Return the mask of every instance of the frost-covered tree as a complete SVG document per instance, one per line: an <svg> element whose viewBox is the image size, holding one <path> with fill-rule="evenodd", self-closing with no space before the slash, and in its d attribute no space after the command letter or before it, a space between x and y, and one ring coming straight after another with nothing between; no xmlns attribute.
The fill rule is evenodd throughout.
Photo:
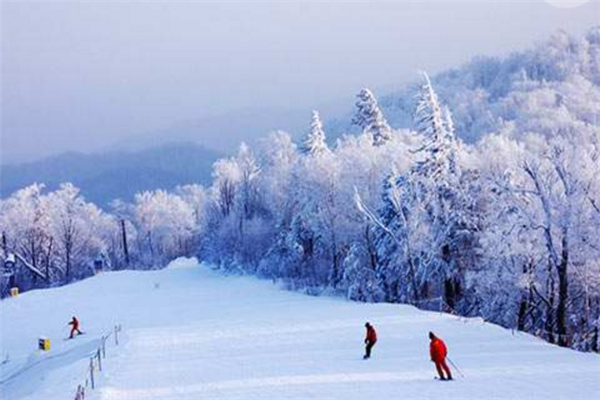
<svg viewBox="0 0 600 400"><path fill-rule="evenodd" d="M140 236L138 241L140 252L143 256L140 261L150 266L158 266L177 256L190 255L192 250L191 246L196 228L196 218L193 207L184 201L181 197L161 190L150 192L143 192L136 195L132 210L134 219L134 223L137 227Z"/></svg>
<svg viewBox="0 0 600 400"><path fill-rule="evenodd" d="M50 218L44 194L43 195L44 185L38 184L33 184L16 192L7 199L0 202L0 225L2 230L3 238L6 242L8 251L17 252L33 267L44 272L48 284L56 273L54 270L53 257L55 245L50 226ZM64 276L61 272L60 279Z"/></svg>
<svg viewBox="0 0 600 400"><path fill-rule="evenodd" d="M473 189L478 174L461 174L457 158L460 147L454 135L454 129L449 111L442 108L428 78L424 74L424 83L421 87L415 117L417 132L422 141L415 153L416 160L411 167L400 174L394 173L389 175L384 182L381 207L376 214L359 204L374 225L375 246L377 250L378 273L388 300L422 302L440 298L442 306L454 309L463 290L465 267L472 262L475 251L477 224L475 193L467 193L466 186Z"/></svg>
<svg viewBox="0 0 600 400"><path fill-rule="evenodd" d="M548 143L542 143L541 152L522 149L523 157L519 163L509 169L511 175L495 176L492 189L498 198L495 202L497 213L489 222L491 226L487 231L486 248L495 248L495 267L513 271L512 284L514 297L506 297L505 301L514 306L505 308L519 311L512 316L521 330L533 330L549 340L565 346L584 339L584 334L594 331L598 313L593 298L597 298L600 293L597 279L589 278L598 270L597 249L589 244L589 236L597 234L596 223L598 214L587 194L594 186L595 179L590 176L590 167L597 172L597 167L592 167L595 151L588 146L582 147L570 138L558 136ZM578 308L587 312L578 315L572 307L578 302ZM590 346L589 342L579 343L583 346Z"/></svg>
<svg viewBox="0 0 600 400"><path fill-rule="evenodd" d="M190 184L177 187L174 193L179 196L193 211L195 222L195 228L197 232L200 232L206 228L206 221L207 217L206 215L208 196L203 186L195 184Z"/></svg>
<svg viewBox="0 0 600 400"><path fill-rule="evenodd" d="M57 241L57 252L65 270L65 279L70 282L74 277L89 274L86 270L92 267L90 261L99 253L101 246L94 242L95 231L94 220L100 217L101 212L95 205L86 203L80 193L79 189L68 183L61 185L59 190L49 194L47 198L53 236Z"/></svg>
<svg viewBox="0 0 600 400"><path fill-rule="evenodd" d="M375 266L370 263L364 261L369 259L372 255L367 253L365 249L358 244L354 244L350 249L344 260L344 280L347 286L347 295L350 299L367 302L379 302L385 300L385 294L380 285Z"/></svg>
<svg viewBox="0 0 600 400"><path fill-rule="evenodd" d="M428 75L424 73L423 78L424 82L421 86L415 114L416 131L422 135L423 142L417 152L424 154L422 158L413 168L413 173L428 179L451 179L456 176L456 163L457 141L454 130L454 126L449 109L440 105L438 97L431 84Z"/></svg>
<svg viewBox="0 0 600 400"><path fill-rule="evenodd" d="M213 165L213 184L211 188L211 196L216 208L222 217L226 217L233 211L238 188L241 177L239 166L234 159L220 159Z"/></svg>
<svg viewBox="0 0 600 400"><path fill-rule="evenodd" d="M417 204L410 175L400 175L393 171L387 176L382 189L382 205L376 213L367 207L357 192L356 199L357 206L372 224L374 249L373 257L380 285L387 301L394 302L412 302L419 301L421 295L420 285L417 280L416 269L417 252L415 247L419 242L418 236L423 235L417 209L413 209Z"/></svg>
<svg viewBox="0 0 600 400"><path fill-rule="evenodd" d="M93 260L108 249L107 230L113 219L94 205L85 201L76 187L71 184L64 184L56 191L43 194L43 186L36 184L18 191L0 205L0 221L7 246L6 250L17 254L20 267L18 273L19 287L23 290L44 285L49 286L83 278L92 274Z"/></svg>
<svg viewBox="0 0 600 400"><path fill-rule="evenodd" d="M239 167L240 175L240 206L243 212L243 219L250 219L257 213L261 211L262 204L261 201L257 183L260 172L260 168L250 148L243 142L236 158L236 162Z"/></svg>
<svg viewBox="0 0 600 400"><path fill-rule="evenodd" d="M475 200L478 174L460 170L457 158L461 146L455 135L453 122L449 110L441 105L428 77L425 73L415 114L417 130L423 137L423 143L417 151L420 160L409 170L415 185L416 197L423 211L422 218L428 229L428 243L420 259L419 273L435 278L427 283L433 283L437 279L441 279L444 303L453 310L463 291L465 267L461 261L465 259L465 253L469 252L468 261L473 262L473 253L477 245L475 233L478 229Z"/></svg>
<svg viewBox="0 0 600 400"><path fill-rule="evenodd" d="M304 139L301 149L302 153L306 154L315 155L322 154L330 151L326 143L325 138L325 133L323 129L323 125L320 118L318 111L313 111L312 116L310 127L310 130Z"/></svg>
<svg viewBox="0 0 600 400"><path fill-rule="evenodd" d="M294 205L294 215L290 232L292 236L290 240L300 246L303 256L302 261L305 265L309 265L311 273L307 278L311 283L325 284L330 283L334 286L338 284L341 277L341 267L339 231L338 225L341 218L337 188L339 165L334 154L327 153L317 157L301 158L292 170L292 179L295 185L292 193Z"/></svg>
<svg viewBox="0 0 600 400"><path fill-rule="evenodd" d="M215 165L213 174L215 179L210 192L216 208L209 212L209 228L216 233L214 237L206 238L202 246L201 252L206 258L230 268L239 269L252 266L253 271L257 268L259 259L264 255L267 246L266 242L271 239L271 232L270 217L268 209L265 205L263 195L260 191L260 178L262 171L254 154L247 145L242 144L236 156L229 159L218 161Z"/></svg>
<svg viewBox="0 0 600 400"><path fill-rule="evenodd" d="M291 220L292 204L290 194L292 190L292 171L298 159L298 151L289 133L280 131L271 134L263 141L259 156L260 162L262 166L261 173L261 178L258 182L265 206L269 209L269 213L273 216L274 222L282 229L289 226Z"/></svg>
<svg viewBox="0 0 600 400"><path fill-rule="evenodd" d="M390 140L392 135L390 127L381 110L373 93L368 88L364 88L357 94L356 112L351 122L360 127L365 135L370 137L374 146L381 146Z"/></svg>

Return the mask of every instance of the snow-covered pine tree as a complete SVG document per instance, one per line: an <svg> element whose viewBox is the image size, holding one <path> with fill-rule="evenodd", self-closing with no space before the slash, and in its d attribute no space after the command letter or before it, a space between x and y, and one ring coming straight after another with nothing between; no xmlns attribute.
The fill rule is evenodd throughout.
<svg viewBox="0 0 600 400"><path fill-rule="evenodd" d="M375 243L377 250L377 271L388 301L424 301L431 297L443 297L446 303L453 309L462 291L462 260L471 260L462 253L463 247L470 255L474 246L471 234L475 229L476 220L470 198L462 188L461 176L457 161L458 144L454 134L454 128L449 110L441 106L426 74L415 115L418 132L423 139L423 145L415 152L418 161L408 170L401 174L391 174L384 183L382 193L382 205L378 212L378 222L374 228ZM473 179L477 174L469 174L469 185Z"/></svg>
<svg viewBox="0 0 600 400"><path fill-rule="evenodd" d="M363 133L371 137L374 146L381 146L391 139L391 129L381 110L373 93L368 88L363 88L357 95L358 99L356 103L356 113L352 119L352 123L360 127L363 131Z"/></svg>
<svg viewBox="0 0 600 400"><path fill-rule="evenodd" d="M416 163L412 170L413 174L433 179L444 178L450 178L450 167L455 163L456 148L457 144L452 119L449 110L441 107L437 96L426 73L423 73L424 82L420 89L419 98L415 113L415 124L417 132L423 136L423 144L416 152L423 154L422 160Z"/></svg>
<svg viewBox="0 0 600 400"><path fill-rule="evenodd" d="M330 151L326 143L325 138L325 133L323 129L323 125L318 112L313 110L309 134L308 132L306 136L301 147L302 153L307 154L314 155L326 153Z"/></svg>
<svg viewBox="0 0 600 400"><path fill-rule="evenodd" d="M457 142L452 114L448 106L444 106L442 114L447 139L450 144L449 149L447 156L449 173L453 175L461 174L459 170L457 170L458 166L457 161L457 153L458 149Z"/></svg>
<svg viewBox="0 0 600 400"><path fill-rule="evenodd" d="M410 173L415 181L418 199L424 212L422 216L429 229L428 245L424 248L426 252L418 274L427 277L426 281L438 281L438 290L443 290L445 304L451 308L455 308L457 300L462 292L464 270L458 261L463 251L462 247L469 241L469 250L473 248L472 232L476 229L476 220L469 196L462 188L461 172L456 161L459 145L454 132L454 126L450 112L447 107L442 107L428 77L424 72L424 82L421 88L415 115L416 128L423 137L423 145L416 151L422 158L411 168Z"/></svg>

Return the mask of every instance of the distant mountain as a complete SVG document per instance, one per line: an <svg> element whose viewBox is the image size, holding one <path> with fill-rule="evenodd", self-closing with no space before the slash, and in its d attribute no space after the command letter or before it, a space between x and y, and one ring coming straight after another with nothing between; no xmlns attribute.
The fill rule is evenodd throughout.
<svg viewBox="0 0 600 400"><path fill-rule="evenodd" d="M172 189L177 186L191 183L210 184L212 165L221 154L196 144L195 143L167 143L153 148L135 152L114 151L96 154L68 153L25 164L1 166L0 171L0 196L6 197L16 190L36 182L45 184L51 190L56 188L63 182L71 182L80 188L87 199L102 207L107 207L111 200L118 198L129 202L138 191L160 189Z"/></svg>
<svg viewBox="0 0 600 400"><path fill-rule="evenodd" d="M284 130L296 137L302 132L308 130L311 114L311 108L304 110L268 109L248 109L234 111L216 116L179 122L165 128L128 137L107 148L111 151L117 150L138 151L148 147L148 143L161 144L173 141L182 141L194 143L222 153L233 153L243 141L252 146L259 139L266 136L270 132L276 130Z"/></svg>

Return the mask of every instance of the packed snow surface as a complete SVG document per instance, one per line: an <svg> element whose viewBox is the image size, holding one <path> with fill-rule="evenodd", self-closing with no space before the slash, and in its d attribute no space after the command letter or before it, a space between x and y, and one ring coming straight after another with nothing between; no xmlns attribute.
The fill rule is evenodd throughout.
<svg viewBox="0 0 600 400"><path fill-rule="evenodd" d="M224 276L192 260L180 259L164 270L147 272L128 271L105 273L75 284L54 289L33 291L0 302L1 336L0 399L5 400L28 399L72 399L78 384L84 383L90 355L99 345L101 335L117 324L124 326L119 346L109 339L102 372L97 375L97 389L87 393L87 399L190 399L462 399L600 399L600 356L559 348L525 334L517 334L477 319L462 319L441 313L420 311L410 306L383 304L363 304L330 297L313 297L283 290L269 282L249 277ZM446 341L452 361L457 364L464 376L455 371L456 381L450 382L434 381L435 369L429 359L427 334L431 329ZM370 360L363 360L364 323L368 320L377 328L379 339ZM67 323L74 314L80 318L85 335L69 341ZM51 351L36 351L37 339L42 336L51 338Z"/></svg>

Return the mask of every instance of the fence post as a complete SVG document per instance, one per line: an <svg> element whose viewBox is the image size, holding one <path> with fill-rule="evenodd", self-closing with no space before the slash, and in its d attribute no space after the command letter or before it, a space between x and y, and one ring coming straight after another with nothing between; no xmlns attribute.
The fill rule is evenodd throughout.
<svg viewBox="0 0 600 400"><path fill-rule="evenodd" d="M94 357L90 358L90 376L91 388L94 389L95 389L94 375L94 362L93 358Z"/></svg>
<svg viewBox="0 0 600 400"><path fill-rule="evenodd" d="M101 335L101 345L97 349L95 353L90 357L89 372L89 377L90 378L86 377L85 382L85 386L81 385L82 384L78 385L75 400L85 400L85 390L89 384L94 391L95 387L95 375L94 373L96 368L95 363L95 358L97 358L98 367L98 371L102 372L102 359L106 357L106 342L110 336L110 332L108 335ZM114 325L115 343L117 346L119 343L118 338L118 334L121 330L121 325Z"/></svg>
<svg viewBox="0 0 600 400"><path fill-rule="evenodd" d="M101 353L101 351L99 348L97 351L97 357L98 361L99 371L102 371Z"/></svg>
<svg viewBox="0 0 600 400"><path fill-rule="evenodd" d="M78 400L84 400L85 398L85 389L81 384L77 386L77 391L75 399Z"/></svg>

